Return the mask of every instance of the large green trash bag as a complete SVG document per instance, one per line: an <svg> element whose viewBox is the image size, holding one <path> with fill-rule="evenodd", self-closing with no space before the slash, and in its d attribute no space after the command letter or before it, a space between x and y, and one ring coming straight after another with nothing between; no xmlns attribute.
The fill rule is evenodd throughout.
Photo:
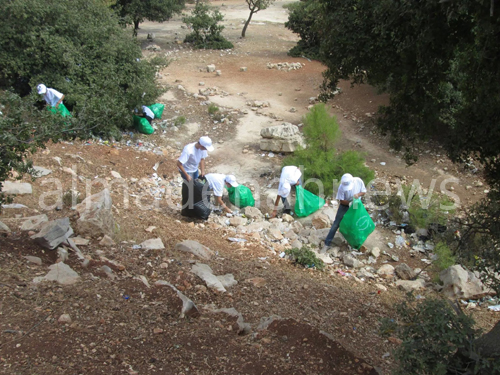
<svg viewBox="0 0 500 375"><path fill-rule="evenodd" d="M146 118L134 115L133 118L134 127L141 133L146 134L151 134L155 131L154 130Z"/></svg>
<svg viewBox="0 0 500 375"><path fill-rule="evenodd" d="M354 199L352 205L345 214L340 224L339 228L340 232L344 237L350 246L355 249L359 249L366 239L375 229L375 224L366 210L360 199Z"/></svg>
<svg viewBox="0 0 500 375"><path fill-rule="evenodd" d="M52 113L61 115L63 117L72 117L71 113L69 111L65 106L63 103L60 103L56 109L56 107L48 106L47 109Z"/></svg>
<svg viewBox="0 0 500 375"><path fill-rule="evenodd" d="M155 116L155 118L160 119L162 116L164 109L165 105L164 104L156 103L149 106L147 107L150 109L151 109Z"/></svg>
<svg viewBox="0 0 500 375"><path fill-rule="evenodd" d="M323 207L325 203L324 199L306 190L301 186L297 184L296 191L295 214L299 217L305 217L313 213Z"/></svg>
<svg viewBox="0 0 500 375"><path fill-rule="evenodd" d="M248 187L240 184L236 187L228 187L228 193L229 199L232 204L240 208L243 208L249 206L253 207L255 205L255 201L251 191Z"/></svg>

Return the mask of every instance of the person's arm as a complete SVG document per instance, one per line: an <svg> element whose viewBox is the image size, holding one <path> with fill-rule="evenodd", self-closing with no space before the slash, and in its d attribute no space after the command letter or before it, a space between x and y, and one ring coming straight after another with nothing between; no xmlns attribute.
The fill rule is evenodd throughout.
<svg viewBox="0 0 500 375"><path fill-rule="evenodd" d="M205 175L205 159L201 159L200 164L200 168L201 172L200 177L204 177Z"/></svg>
<svg viewBox="0 0 500 375"><path fill-rule="evenodd" d="M59 104L62 103L63 100L65 96L64 93L58 102L57 102L55 107L58 108Z"/></svg>
<svg viewBox="0 0 500 375"><path fill-rule="evenodd" d="M354 195L354 199L355 197L356 199L361 197L365 195L367 193L363 192L361 192L359 193Z"/></svg>
<svg viewBox="0 0 500 375"><path fill-rule="evenodd" d="M270 217L272 218L276 217L277 213L277 210L281 196L279 195L277 195L277 197L275 201L274 208L274 209Z"/></svg>
<svg viewBox="0 0 500 375"><path fill-rule="evenodd" d="M185 177L188 182L191 181L192 178L191 177L185 170L183 165L178 159L177 164L178 168L180 169L182 173Z"/></svg>
<svg viewBox="0 0 500 375"><path fill-rule="evenodd" d="M218 196L217 195L216 200L218 204L219 205L228 213L232 213L232 212L225 204L222 200L222 197Z"/></svg>

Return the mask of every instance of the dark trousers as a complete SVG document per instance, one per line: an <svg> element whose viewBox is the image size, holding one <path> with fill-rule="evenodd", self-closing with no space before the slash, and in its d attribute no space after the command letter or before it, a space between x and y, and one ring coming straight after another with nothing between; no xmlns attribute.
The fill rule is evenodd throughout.
<svg viewBox="0 0 500 375"><path fill-rule="evenodd" d="M291 212L290 204L289 203L287 199L288 198L281 197L282 202L284 206L283 214L290 214Z"/></svg>
<svg viewBox="0 0 500 375"><path fill-rule="evenodd" d="M348 211L349 207L341 204L339 204L338 210L333 224L325 240L325 246L330 246L331 243L335 235L344 216L347 211Z"/></svg>

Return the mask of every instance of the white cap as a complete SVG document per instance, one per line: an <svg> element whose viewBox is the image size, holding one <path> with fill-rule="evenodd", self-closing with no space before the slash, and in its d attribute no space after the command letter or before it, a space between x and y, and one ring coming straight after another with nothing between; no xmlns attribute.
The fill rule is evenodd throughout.
<svg viewBox="0 0 500 375"><path fill-rule="evenodd" d="M343 189L348 191L352 189L354 185L353 182L353 176L350 174L347 173L343 175L341 179L341 182Z"/></svg>
<svg viewBox="0 0 500 375"><path fill-rule="evenodd" d="M233 187L237 187L239 185L236 181L236 179L234 175L227 175L224 181L228 183Z"/></svg>
<svg viewBox="0 0 500 375"><path fill-rule="evenodd" d="M212 145L212 141L208 136L204 136L199 139L199 144L204 147L205 147L207 151L211 152L215 149L214 148Z"/></svg>
<svg viewBox="0 0 500 375"><path fill-rule="evenodd" d="M47 92L47 88L44 84L40 84L37 86L37 90L38 94L42 94L41 95L46 93Z"/></svg>

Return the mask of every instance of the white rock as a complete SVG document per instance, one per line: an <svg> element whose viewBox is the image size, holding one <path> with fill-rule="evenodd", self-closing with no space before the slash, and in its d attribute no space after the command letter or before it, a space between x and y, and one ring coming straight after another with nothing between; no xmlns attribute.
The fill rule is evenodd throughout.
<svg viewBox="0 0 500 375"><path fill-rule="evenodd" d="M156 238L154 239L149 239L145 241L140 244L141 248L147 250L157 250L164 249L165 247L161 239L162 238Z"/></svg>
<svg viewBox="0 0 500 375"><path fill-rule="evenodd" d="M4 180L2 189L2 193L9 195L17 195L32 194L32 185L28 183L5 181Z"/></svg>

